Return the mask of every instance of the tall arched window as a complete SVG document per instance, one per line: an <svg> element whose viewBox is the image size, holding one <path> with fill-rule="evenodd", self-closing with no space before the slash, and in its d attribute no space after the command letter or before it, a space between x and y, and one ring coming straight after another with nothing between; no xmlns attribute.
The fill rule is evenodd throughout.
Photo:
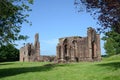
<svg viewBox="0 0 120 80"><path fill-rule="evenodd" d="M90 43L92 44L92 59L94 59L94 42Z"/></svg>
<svg viewBox="0 0 120 80"><path fill-rule="evenodd" d="M66 38L63 42L64 49L63 53L64 51L64 57L68 56L67 55L67 50L68 42Z"/></svg>
<svg viewBox="0 0 120 80"><path fill-rule="evenodd" d="M59 58L61 58L61 46L59 46Z"/></svg>
<svg viewBox="0 0 120 80"><path fill-rule="evenodd" d="M74 40L72 41L73 45L74 56L78 55L77 54L77 42L78 41Z"/></svg>
<svg viewBox="0 0 120 80"><path fill-rule="evenodd" d="M64 48L64 53L67 54L67 45L65 45Z"/></svg>

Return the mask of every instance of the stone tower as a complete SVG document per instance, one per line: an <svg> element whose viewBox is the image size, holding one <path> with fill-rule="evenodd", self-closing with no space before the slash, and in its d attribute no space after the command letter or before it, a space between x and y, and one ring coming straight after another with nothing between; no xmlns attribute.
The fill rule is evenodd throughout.
<svg viewBox="0 0 120 80"><path fill-rule="evenodd" d="M32 44L28 43L23 47L20 48L20 61L23 62L25 61L28 62L40 61L40 44L39 39L39 35L38 32L35 36L35 40L34 45L31 43Z"/></svg>
<svg viewBox="0 0 120 80"><path fill-rule="evenodd" d="M87 61L100 61L101 59L100 40L100 35L96 33L95 29L94 29L90 27L89 27L87 31L87 37L74 36L70 37L61 38L60 37L59 42L56 48L57 54L58 63L59 62L72 62Z"/></svg>
<svg viewBox="0 0 120 80"><path fill-rule="evenodd" d="M39 39L39 35L38 32L35 36L34 48L35 50L36 56L36 60L39 61L40 59L40 44Z"/></svg>

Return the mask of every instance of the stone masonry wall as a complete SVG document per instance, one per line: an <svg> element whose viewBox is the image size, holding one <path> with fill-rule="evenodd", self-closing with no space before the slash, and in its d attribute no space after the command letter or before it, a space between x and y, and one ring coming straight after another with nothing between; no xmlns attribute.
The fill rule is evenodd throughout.
<svg viewBox="0 0 120 80"><path fill-rule="evenodd" d="M101 60L100 45L100 35L96 33L96 32L93 28L89 27L91 28L88 28L87 35L87 37L83 37L77 36L69 37L61 38L60 37L59 42L56 48L57 54L57 58L58 62L72 62L87 61L99 61Z"/></svg>
<svg viewBox="0 0 120 80"><path fill-rule="evenodd" d="M40 45L39 38L39 34L36 34L35 37L34 47L33 44L28 43L24 46L20 48L20 61L23 62L27 62L40 61Z"/></svg>

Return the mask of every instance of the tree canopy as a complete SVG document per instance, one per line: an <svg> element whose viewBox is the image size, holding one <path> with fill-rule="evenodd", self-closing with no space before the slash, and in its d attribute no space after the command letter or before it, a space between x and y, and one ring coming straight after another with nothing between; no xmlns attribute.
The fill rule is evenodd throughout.
<svg viewBox="0 0 120 80"><path fill-rule="evenodd" d="M109 56L113 55L120 54L120 34L114 31L114 26L111 30L111 31L105 33L105 36L101 39L105 41L104 45L105 51L106 49L106 54Z"/></svg>
<svg viewBox="0 0 120 80"><path fill-rule="evenodd" d="M107 28L107 30L114 26L115 27L115 31L119 33L120 33L120 0L75 0L75 3L73 3L77 6L81 6L85 5L85 7L88 13L89 11L93 17L97 18L99 22L97 23L101 25L101 27L97 29L101 32L106 31Z"/></svg>
<svg viewBox="0 0 120 80"><path fill-rule="evenodd" d="M29 20L28 22L27 17L29 17L28 13L27 12L32 10L29 8L29 4L33 4L33 0L0 0L0 45L5 45L9 43L12 43L12 45L14 41L18 40L22 40L27 39L27 36L23 35L20 34L21 26L22 28L22 23L25 22L29 23Z"/></svg>
<svg viewBox="0 0 120 80"><path fill-rule="evenodd" d="M6 46L2 45L0 48L0 62L5 61L18 61L19 59L19 50L18 49L13 46L15 45L10 44L4 45Z"/></svg>

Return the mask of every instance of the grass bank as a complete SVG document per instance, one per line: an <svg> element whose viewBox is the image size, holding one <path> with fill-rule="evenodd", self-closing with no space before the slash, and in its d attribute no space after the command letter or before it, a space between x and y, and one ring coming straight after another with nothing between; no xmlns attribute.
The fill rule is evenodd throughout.
<svg viewBox="0 0 120 80"><path fill-rule="evenodd" d="M105 58L100 62L81 62L77 63L61 64L56 64L36 62L6 62L0 63L0 80L120 80L120 56L114 56L109 58Z"/></svg>

